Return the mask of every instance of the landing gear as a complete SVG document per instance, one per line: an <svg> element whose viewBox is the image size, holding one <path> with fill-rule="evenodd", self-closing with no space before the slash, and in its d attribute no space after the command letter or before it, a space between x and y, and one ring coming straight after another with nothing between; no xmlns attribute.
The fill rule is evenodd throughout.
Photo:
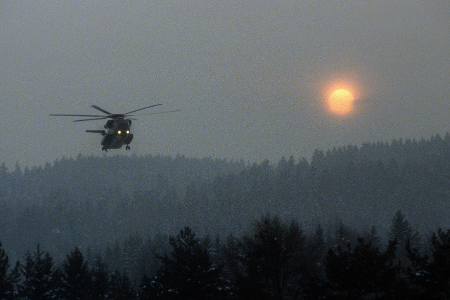
<svg viewBox="0 0 450 300"><path fill-rule="evenodd" d="M127 150L130 150L130 146L128 145L127 144L125 149Z"/></svg>
<svg viewBox="0 0 450 300"><path fill-rule="evenodd" d="M106 147L102 147L102 151L103 151L107 152L107 148Z"/></svg>

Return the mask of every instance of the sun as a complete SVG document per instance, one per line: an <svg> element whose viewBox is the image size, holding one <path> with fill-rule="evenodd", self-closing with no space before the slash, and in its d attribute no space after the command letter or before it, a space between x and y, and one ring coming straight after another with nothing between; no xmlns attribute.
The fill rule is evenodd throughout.
<svg viewBox="0 0 450 300"><path fill-rule="evenodd" d="M328 107L332 113L343 116L348 114L352 112L354 108L354 102L355 98L351 92L345 89L340 88L332 92L328 99Z"/></svg>

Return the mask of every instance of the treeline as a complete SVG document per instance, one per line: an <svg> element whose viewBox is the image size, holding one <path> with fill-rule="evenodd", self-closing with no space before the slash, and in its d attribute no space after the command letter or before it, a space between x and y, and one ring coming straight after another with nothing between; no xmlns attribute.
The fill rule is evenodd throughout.
<svg viewBox="0 0 450 300"><path fill-rule="evenodd" d="M170 157L157 155L135 156L109 156L100 157L79 155L75 158L63 158L39 167L22 168L17 164L14 170L9 171L4 164L0 166L0 239L9 245L14 258L21 257L23 249L31 249L37 243L56 253L67 253L75 245L97 249L102 249L117 240L122 241L132 233L159 232L166 234L186 223L185 216L189 214L184 208L183 200L186 186L192 182L212 180L218 176L240 171L245 168L246 163L207 158L202 159L188 158L182 156ZM59 254L58 260L64 258Z"/></svg>
<svg viewBox="0 0 450 300"><path fill-rule="evenodd" d="M450 227L450 134L442 138L437 135L428 140L395 140L390 143L376 143L336 148L325 151L316 150L310 161L304 159L284 158L274 164L267 161L251 164L217 159L155 156L117 156L64 158L41 167L25 168L18 166L10 172L4 165L0 166L0 240L9 246L11 258L19 259L27 249L32 249L38 243L53 253L59 262L75 245L85 249L89 246L93 252L100 251L117 241L121 243L132 234L143 235L150 232L166 235L189 224L200 235L223 236L232 233L239 236L248 230L248 220L269 213L290 219L301 220L303 228L311 232L318 223L327 224L342 220L353 228L370 228L373 224L382 232L388 231L392 212L400 210L423 232ZM389 238L383 235L384 242Z"/></svg>
<svg viewBox="0 0 450 300"><path fill-rule="evenodd" d="M158 261L156 268L145 272L137 278L130 277L127 271L112 268L108 256L96 255L91 261L78 247L71 250L60 264L56 264L50 254L37 245L33 252L28 252L22 260L11 266L6 251L0 246L0 299L189 299L351 299L450 299L450 230L436 230L427 241L421 241L417 233L399 210L391 221L388 243L382 243L375 227L360 233L355 232L341 222L337 223L331 232L327 232L319 224L313 233L307 235L297 221L287 222L278 217L264 216L253 223L251 229L240 238L230 234L226 241L212 240L208 237L200 239L190 227L182 228L177 235L166 238L169 247L150 253L146 252L140 253L142 257L150 256ZM128 264L137 264L136 257L128 257Z"/></svg>

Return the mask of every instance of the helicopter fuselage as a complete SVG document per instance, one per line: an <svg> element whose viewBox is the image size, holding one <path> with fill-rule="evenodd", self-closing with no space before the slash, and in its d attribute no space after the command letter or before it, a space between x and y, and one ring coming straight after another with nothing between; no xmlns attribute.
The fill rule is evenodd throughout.
<svg viewBox="0 0 450 300"><path fill-rule="evenodd" d="M104 127L106 130L101 132L103 136L101 143L102 147L102 150L113 149L118 149L125 145L127 150L130 148L129 145L133 139L133 135L130 130L131 123L131 119L120 118L116 118L118 119L108 120Z"/></svg>

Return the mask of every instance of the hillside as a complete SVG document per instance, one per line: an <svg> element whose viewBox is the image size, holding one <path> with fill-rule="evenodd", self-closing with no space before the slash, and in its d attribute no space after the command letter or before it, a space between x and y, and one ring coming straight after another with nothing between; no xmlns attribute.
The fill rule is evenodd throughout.
<svg viewBox="0 0 450 300"><path fill-rule="evenodd" d="M365 230L374 224L384 236L393 216L399 210L403 211L416 229L425 233L438 227L449 228L450 198L450 134L442 138L437 135L428 140L395 140L390 143L376 143L342 147L324 151L316 150L309 163L306 159L284 158L274 165L267 161L253 164L211 159L190 159L183 157L141 156L91 157L79 156L74 159L61 159L40 168L7 170L4 165L0 169L0 241L17 254L24 249L33 248L38 242L54 253L67 253L74 245L102 249L118 240L123 240L133 234L148 236L159 233L170 234L185 226L192 226L198 233L225 236L231 233L239 235L247 229L251 221L267 213L297 220L305 229L310 230L320 223L325 225L341 221L358 230Z"/></svg>

